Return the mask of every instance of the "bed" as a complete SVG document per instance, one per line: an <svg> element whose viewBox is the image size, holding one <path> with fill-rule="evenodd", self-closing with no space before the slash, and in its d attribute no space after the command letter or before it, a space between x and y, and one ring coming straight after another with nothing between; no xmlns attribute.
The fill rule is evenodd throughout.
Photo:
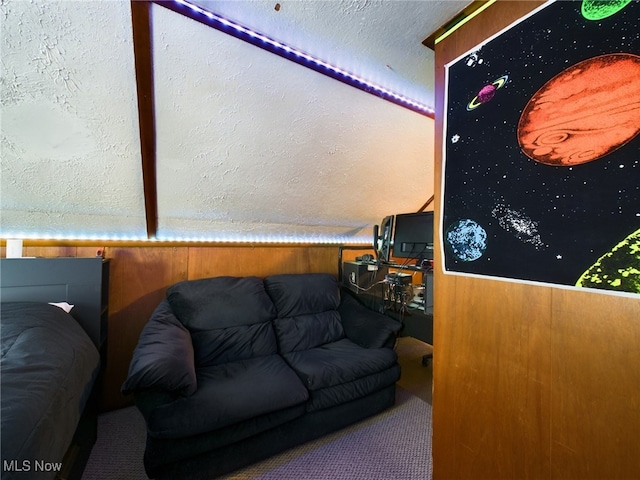
<svg viewBox="0 0 640 480"><path fill-rule="evenodd" d="M1 323L0 374L2 480L27 479L80 478L97 434L97 400L101 361L100 351L105 343L100 307L104 280L102 259L63 258L59 259L0 259L0 307Z"/></svg>

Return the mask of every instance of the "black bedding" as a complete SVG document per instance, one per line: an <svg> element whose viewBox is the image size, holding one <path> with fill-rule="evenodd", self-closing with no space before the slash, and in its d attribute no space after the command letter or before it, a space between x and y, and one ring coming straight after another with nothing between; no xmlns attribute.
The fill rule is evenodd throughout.
<svg viewBox="0 0 640 480"><path fill-rule="evenodd" d="M75 319L58 307L42 303L14 302L1 304L1 343L0 374L2 479L46 479L54 477L70 444L84 407L89 397L99 370L100 358L96 347Z"/></svg>

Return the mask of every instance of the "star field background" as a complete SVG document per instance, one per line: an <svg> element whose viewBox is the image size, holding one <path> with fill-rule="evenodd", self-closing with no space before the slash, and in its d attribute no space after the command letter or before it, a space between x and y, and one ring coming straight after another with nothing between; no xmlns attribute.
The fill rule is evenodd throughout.
<svg viewBox="0 0 640 480"><path fill-rule="evenodd" d="M445 270L449 271L477 274L571 286L600 257L640 226L640 134L611 154L591 162L573 167L558 167L541 164L527 157L518 146L517 129L520 116L529 99L547 82L567 68L579 62L599 55L624 52L640 55L640 1L634 1L613 16L597 21L586 20L581 13L581 1L560 1L551 4L481 47L456 60L448 69L447 121L444 140L445 158L443 201L443 235L457 220L470 219L481 225L487 233L487 246L483 256L474 261L461 261L454 255L443 237ZM470 111L466 107L484 86L497 80L507 74L508 80L489 101ZM616 79L610 79L614 89Z"/></svg>

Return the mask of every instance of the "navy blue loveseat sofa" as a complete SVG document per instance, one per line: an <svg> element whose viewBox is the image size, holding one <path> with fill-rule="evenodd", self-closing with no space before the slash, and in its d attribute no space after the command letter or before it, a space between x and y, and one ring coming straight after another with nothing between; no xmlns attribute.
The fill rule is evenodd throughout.
<svg viewBox="0 0 640 480"><path fill-rule="evenodd" d="M393 346L400 323L363 307L328 274L291 274L265 277L221 277L181 282L172 286L143 329L130 364L129 375L122 388L123 393L132 395L147 424L147 438L144 461L146 471L150 478L208 479L227 473L375 414L394 404L396 382L401 374Z"/></svg>

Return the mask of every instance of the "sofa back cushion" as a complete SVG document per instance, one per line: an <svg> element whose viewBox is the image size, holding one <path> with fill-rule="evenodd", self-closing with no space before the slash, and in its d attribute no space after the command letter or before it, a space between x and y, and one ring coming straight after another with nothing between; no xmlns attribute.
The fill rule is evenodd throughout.
<svg viewBox="0 0 640 480"><path fill-rule="evenodd" d="M327 274L290 274L269 276L264 279L265 288L276 307L277 315L274 325L280 352L285 353L311 349L325 344L334 342L344 337L344 333L340 316L337 310L340 303L340 291L338 283L334 276Z"/></svg>
<svg viewBox="0 0 640 480"><path fill-rule="evenodd" d="M195 368L220 364L277 353L277 345L273 329L272 321L276 315L275 307L265 291L262 280L256 277L217 277L212 278L180 282L170 287L167 292L167 298L175 315L191 333L194 349Z"/></svg>

